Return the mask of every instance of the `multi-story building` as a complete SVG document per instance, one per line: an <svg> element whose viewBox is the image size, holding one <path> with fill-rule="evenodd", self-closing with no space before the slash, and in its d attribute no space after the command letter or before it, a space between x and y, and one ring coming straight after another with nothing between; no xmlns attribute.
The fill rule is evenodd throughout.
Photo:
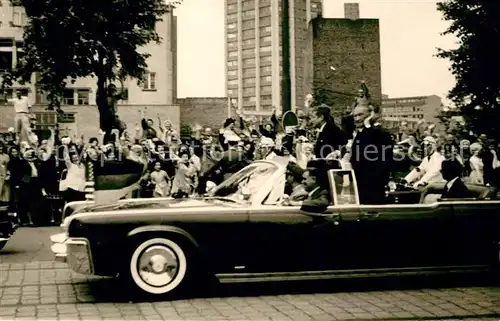
<svg viewBox="0 0 500 321"><path fill-rule="evenodd" d="M436 95L432 95L430 96L404 97L398 98L384 98L382 105L382 113L385 125L390 129L395 128L399 128L402 122L406 122L408 127L414 129L423 121L427 123L431 123L435 124L437 128L441 127L439 119L437 117L443 109L442 98Z"/></svg>
<svg viewBox="0 0 500 321"><path fill-rule="evenodd" d="M307 91L313 92L319 101L333 106L333 115L340 114L349 106L353 104L355 95L360 88L361 81L365 81L370 93L372 102L380 104L382 99L381 86L381 60L379 19L361 19L358 3L344 3L344 18L317 18L312 22L313 32L309 50L307 50L307 67L310 78L306 80Z"/></svg>
<svg viewBox="0 0 500 321"><path fill-rule="evenodd" d="M179 129L179 108L176 104L177 86L176 53L177 40L176 17L171 9L155 27L162 40L160 44L152 43L140 49L151 54L147 61L148 72L143 85L139 86L136 80L126 80L123 87L127 97L119 103L117 109L121 119L131 128L135 128L140 110L144 110L145 115L156 120L158 113L164 119L168 119ZM97 134L99 130L98 113L96 105L96 80L90 77L77 79L75 83L68 81L64 94L62 108L65 113L57 117L54 112L44 111L47 104L46 94L36 88L36 74L34 74L31 83L26 85L14 84L13 88L7 91L7 96L12 95L12 91L19 90L29 97L37 117L37 129L44 129L59 122L63 132L89 137ZM23 27L27 22L26 14L21 6L12 6L8 0L0 0L0 72L13 68L22 54ZM0 130L5 130L13 125L14 109L1 101L0 106Z"/></svg>
<svg viewBox="0 0 500 321"><path fill-rule="evenodd" d="M282 74L282 10L283 4L281 0L225 0L226 56L226 84L227 94L244 113L265 115L270 113L273 106L281 108ZM321 0L288 0L289 4L291 87L292 109L298 104L302 104L305 94L303 82L297 81L298 75L304 73L304 59L303 52L307 45L306 41L310 31L309 22L321 13Z"/></svg>

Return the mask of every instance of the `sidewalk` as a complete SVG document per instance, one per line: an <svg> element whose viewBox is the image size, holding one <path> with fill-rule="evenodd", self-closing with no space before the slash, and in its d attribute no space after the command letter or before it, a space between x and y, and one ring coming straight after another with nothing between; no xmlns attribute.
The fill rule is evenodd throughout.
<svg viewBox="0 0 500 321"><path fill-rule="evenodd" d="M500 288L476 287L390 291L331 293L238 297L206 298L198 298L168 302L137 303L117 302L116 298L121 290L114 279L84 276L71 272L64 264L49 262L38 262L25 264L0 264L0 320L24 319L29 320L55 320L98 320L102 319L149 320L320 320L424 319L458 318L485 319L500 320Z"/></svg>

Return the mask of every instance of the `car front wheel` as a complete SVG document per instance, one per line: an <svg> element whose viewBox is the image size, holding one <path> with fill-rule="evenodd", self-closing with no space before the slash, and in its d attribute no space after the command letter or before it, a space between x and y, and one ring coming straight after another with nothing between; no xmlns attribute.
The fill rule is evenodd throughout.
<svg viewBox="0 0 500 321"><path fill-rule="evenodd" d="M163 295L170 294L177 291L186 281L188 260L185 252L181 246L176 242L170 239L164 238L152 238L141 242L133 251L130 259L128 271L131 280L135 286L147 294L156 295Z"/></svg>

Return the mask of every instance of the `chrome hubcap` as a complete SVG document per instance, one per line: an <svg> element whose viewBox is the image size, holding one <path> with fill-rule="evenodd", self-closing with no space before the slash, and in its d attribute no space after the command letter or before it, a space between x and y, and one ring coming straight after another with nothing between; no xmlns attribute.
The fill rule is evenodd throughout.
<svg viewBox="0 0 500 321"><path fill-rule="evenodd" d="M166 246L160 245L156 245L145 250L140 256L138 262L138 266L139 274L143 281L152 286L161 287L170 283L176 275L178 271L178 259L174 252Z"/></svg>

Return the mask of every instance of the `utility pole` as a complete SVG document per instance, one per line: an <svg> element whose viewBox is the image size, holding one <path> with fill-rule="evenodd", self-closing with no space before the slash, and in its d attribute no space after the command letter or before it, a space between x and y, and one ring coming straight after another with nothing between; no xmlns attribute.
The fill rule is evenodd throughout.
<svg viewBox="0 0 500 321"><path fill-rule="evenodd" d="M282 42L282 69L282 79L281 83L282 97L282 112L284 113L291 110L291 81L290 76L291 72L290 59L290 38L289 7L290 9L289 2L291 0L282 0Z"/></svg>

